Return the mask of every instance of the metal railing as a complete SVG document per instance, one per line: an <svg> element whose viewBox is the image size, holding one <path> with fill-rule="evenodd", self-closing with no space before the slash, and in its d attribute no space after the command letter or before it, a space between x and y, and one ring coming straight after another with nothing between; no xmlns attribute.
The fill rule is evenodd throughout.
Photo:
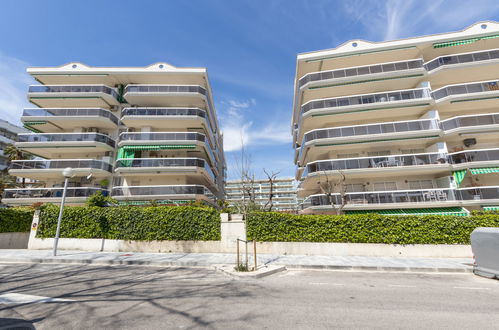
<svg viewBox="0 0 499 330"><path fill-rule="evenodd" d="M98 108L85 108L87 109L79 108L31 108L27 109L24 109L22 116L25 117L46 117L69 116L73 117L86 116L97 116L101 117L108 118L117 125L119 124L119 120L114 114L107 110Z"/></svg>
<svg viewBox="0 0 499 330"><path fill-rule="evenodd" d="M440 153L421 153L423 154L401 155L369 157L364 157L344 159L336 159L316 161L307 164L303 177L310 173L325 171L342 170L356 169L379 168L410 166L419 166L433 164L443 164L447 163L447 155Z"/></svg>
<svg viewBox="0 0 499 330"><path fill-rule="evenodd" d="M75 168L73 169L86 168L97 169L104 170L108 172L112 172L112 166L108 163L101 160L83 159L78 159L74 160L15 160L11 162L9 169L21 170L28 169L38 169L42 170L49 169L64 169L68 167Z"/></svg>
<svg viewBox="0 0 499 330"><path fill-rule="evenodd" d="M63 193L63 187L59 188L27 188L5 189L4 191L3 198L8 199L31 198L61 198ZM68 187L67 190L66 197L88 197L94 194L100 190L104 195L108 196L108 190L102 188L94 187Z"/></svg>
<svg viewBox="0 0 499 330"><path fill-rule="evenodd" d="M127 85L125 89L125 94L128 93L198 93L206 96L206 89L198 85L145 85L139 84L141 85Z"/></svg>
<svg viewBox="0 0 499 330"><path fill-rule="evenodd" d="M350 68L327 71L312 73L306 75L300 79L298 84L300 88L309 82L341 78L382 73L423 68L423 60L419 59L414 60L395 62Z"/></svg>
<svg viewBox="0 0 499 330"><path fill-rule="evenodd" d="M120 134L119 139L121 141L159 141L161 140L166 141L170 140L189 141L191 140L205 142L206 139L204 134L195 132L125 132Z"/></svg>
<svg viewBox="0 0 499 330"><path fill-rule="evenodd" d="M113 88L103 85L30 85L28 92L31 93L103 93L108 94L118 99L119 95Z"/></svg>
<svg viewBox="0 0 499 330"><path fill-rule="evenodd" d="M494 59L499 59L499 50L491 50L489 51L485 51L469 53L452 55L448 56L442 56L428 62L424 66L427 71L431 71L435 69L446 65L450 65L466 63L477 62L489 60Z"/></svg>
<svg viewBox="0 0 499 330"><path fill-rule="evenodd" d="M471 162L490 161L499 161L499 148L494 149L490 149L472 150L463 151L452 153L448 155L449 163L454 164L458 164Z"/></svg>
<svg viewBox="0 0 499 330"><path fill-rule="evenodd" d="M485 125L495 125L499 124L499 114L481 114L483 115L460 116L445 120L441 121L441 126L443 130L450 130L462 127L478 126Z"/></svg>
<svg viewBox="0 0 499 330"><path fill-rule="evenodd" d="M116 162L116 168L125 168L136 167L140 168L147 167L166 167L164 168L173 167L195 167L204 168L212 179L215 181L215 176L211 168L208 163L204 159L196 158L136 158L132 159L118 159Z"/></svg>
<svg viewBox="0 0 499 330"><path fill-rule="evenodd" d="M441 88L432 92L432 97L436 100L449 96L454 95L472 94L476 93L487 92L499 92L499 81L489 81L487 82L471 83L467 84L451 85Z"/></svg>
<svg viewBox="0 0 499 330"><path fill-rule="evenodd" d="M104 143L114 148L115 146L115 141L108 136L100 133L23 133L18 135L18 142L34 142L38 143L51 142L90 142L88 141Z"/></svg>
<svg viewBox="0 0 499 330"><path fill-rule="evenodd" d="M426 88L422 88L420 89L414 89L397 91L382 93L366 94L347 97L338 97L319 100L314 100L307 103L302 106L301 109L302 114L311 110L327 108L333 108L351 106L390 102L408 101L418 99L422 99L427 98L431 100L430 89Z"/></svg>
<svg viewBox="0 0 499 330"><path fill-rule="evenodd" d="M206 118L206 111L196 108L148 108L138 107L136 108L124 108L122 112L122 116L196 116Z"/></svg>
<svg viewBox="0 0 499 330"><path fill-rule="evenodd" d="M213 193L209 189L204 186L200 185L166 185L162 186L158 185L159 186L142 186L114 187L112 190L112 196L121 197L147 196L164 195L204 195L210 198L213 198Z"/></svg>

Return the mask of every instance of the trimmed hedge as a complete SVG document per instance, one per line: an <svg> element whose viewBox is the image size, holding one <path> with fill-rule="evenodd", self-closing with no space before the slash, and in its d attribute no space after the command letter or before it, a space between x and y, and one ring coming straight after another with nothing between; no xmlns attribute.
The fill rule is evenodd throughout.
<svg viewBox="0 0 499 330"><path fill-rule="evenodd" d="M0 233L5 232L29 232L30 230L34 212L34 210L30 208L0 208Z"/></svg>
<svg viewBox="0 0 499 330"><path fill-rule="evenodd" d="M376 214L336 215L297 215L273 212L258 212L247 215L247 234L249 240L284 242L339 242L362 243L409 244L470 244L470 233L477 227L499 227L499 213L483 213L467 217L451 216L385 216Z"/></svg>
<svg viewBox="0 0 499 330"><path fill-rule="evenodd" d="M90 207L70 206L64 208L60 236L67 238L97 238L133 240L220 240L220 216L217 210L210 208L206 208L183 206L138 207L134 206L104 207ZM55 237L59 207L54 205L46 205L41 208L40 221L37 237L46 238Z"/></svg>

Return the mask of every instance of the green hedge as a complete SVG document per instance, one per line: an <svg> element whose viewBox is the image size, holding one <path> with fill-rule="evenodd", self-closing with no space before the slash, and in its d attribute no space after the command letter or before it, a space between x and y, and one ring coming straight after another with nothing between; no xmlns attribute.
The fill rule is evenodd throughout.
<svg viewBox="0 0 499 330"><path fill-rule="evenodd" d="M340 242L363 243L408 244L469 244L471 232L477 227L499 227L499 213L484 213L467 217L451 216L386 216L375 214L363 214L335 216L331 215L296 215L273 212L257 212L247 216L247 232L249 240L285 242Z"/></svg>
<svg viewBox="0 0 499 330"><path fill-rule="evenodd" d="M31 226L34 210L30 208L0 208L0 232L29 232Z"/></svg>
<svg viewBox="0 0 499 330"><path fill-rule="evenodd" d="M61 237L72 238L99 238L133 240L220 240L220 216L217 210L210 208L179 206L140 207L132 206L106 207L75 207L64 207L63 219L61 225ZM37 237L45 238L55 236L59 207L52 205L47 205L42 207Z"/></svg>

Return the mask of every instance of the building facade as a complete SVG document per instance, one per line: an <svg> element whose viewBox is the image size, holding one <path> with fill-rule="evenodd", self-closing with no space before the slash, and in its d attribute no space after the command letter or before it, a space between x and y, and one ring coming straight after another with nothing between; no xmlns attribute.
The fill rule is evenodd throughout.
<svg viewBox="0 0 499 330"><path fill-rule="evenodd" d="M206 68L178 68L166 63L158 63L145 67L92 67L79 63L71 63L60 67L33 67L26 70L41 84L29 87L28 98L37 108L23 109L22 122L32 133L20 134L16 146L22 150L37 156L37 160L13 161L8 172L12 175L43 181L45 188L6 190L3 201L8 204L31 204L37 202L59 202L62 195L62 170L67 167L73 168L75 175L70 180L66 201L71 204L82 204L91 195L99 191L125 204L143 204L153 200L160 204L178 204L199 199L211 205L224 197L224 189L226 168L222 137L217 118Z"/></svg>
<svg viewBox="0 0 499 330"><path fill-rule="evenodd" d="M263 208L265 207L269 208L270 183L269 180L256 180L252 182L234 181L229 181L226 187L227 201L231 207L235 207L238 204L244 203L250 200L252 194L256 204ZM277 211L296 211L298 207L295 182L293 178L283 178L273 180L272 187L272 210Z"/></svg>
<svg viewBox="0 0 499 330"><path fill-rule="evenodd" d="M479 22L462 31L386 42L350 41L334 49L301 54L297 58L292 131L295 150L296 179L301 181L297 195L305 198L301 208L303 213L332 213L342 209L345 213L374 212L389 214L435 213L446 214L466 214L473 209L495 209L499 204L499 25L495 22Z"/></svg>
<svg viewBox="0 0 499 330"><path fill-rule="evenodd" d="M22 133L29 132L23 128L10 123L10 122L4 120L0 120L0 171L5 170L8 166L9 161L7 156L4 153L4 148L10 144L14 144L17 139L17 134Z"/></svg>

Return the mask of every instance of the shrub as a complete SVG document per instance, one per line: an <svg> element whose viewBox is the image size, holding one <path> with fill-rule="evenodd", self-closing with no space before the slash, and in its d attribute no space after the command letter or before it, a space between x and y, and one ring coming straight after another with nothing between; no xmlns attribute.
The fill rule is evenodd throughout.
<svg viewBox="0 0 499 330"><path fill-rule="evenodd" d="M112 205L117 203L118 202L109 196L104 196L102 192L103 191L97 191L97 192L93 194L87 199L86 204L86 205L90 207L94 206L97 207L103 207Z"/></svg>
<svg viewBox="0 0 499 330"><path fill-rule="evenodd" d="M340 242L363 243L408 244L469 244L471 232L477 227L499 227L499 214L487 213L467 217L451 216L386 216L377 214L335 215L297 215L272 212L256 212L248 215L247 220L247 234L249 240L288 242Z"/></svg>
<svg viewBox="0 0 499 330"><path fill-rule="evenodd" d="M220 240L220 219L219 212L212 208L202 208L186 206L167 206L145 207L124 206L114 207L64 207L61 228L61 237L72 238L99 238L133 240ZM53 237L56 229L59 207L54 205L47 205L42 208L37 236L42 238Z"/></svg>
<svg viewBox="0 0 499 330"><path fill-rule="evenodd" d="M0 208L0 232L29 232L31 225L33 217L34 210L30 208Z"/></svg>

